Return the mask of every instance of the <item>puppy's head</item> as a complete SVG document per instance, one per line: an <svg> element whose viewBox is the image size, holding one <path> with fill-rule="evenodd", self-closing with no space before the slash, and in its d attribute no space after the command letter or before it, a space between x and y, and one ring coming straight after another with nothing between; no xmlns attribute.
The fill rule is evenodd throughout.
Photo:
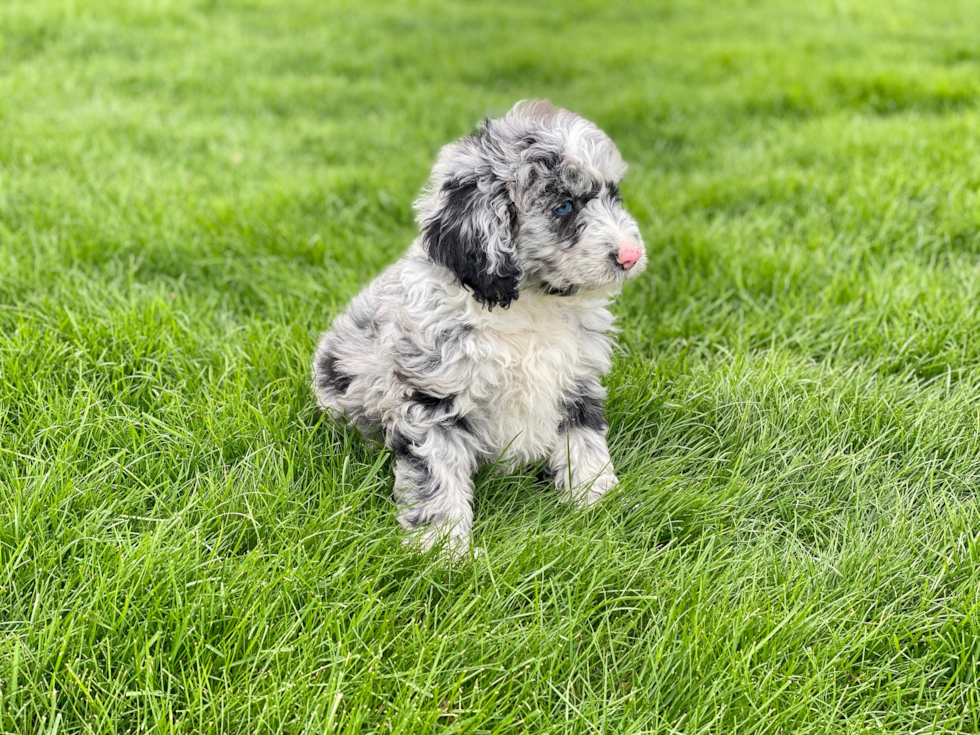
<svg viewBox="0 0 980 735"><path fill-rule="evenodd" d="M624 211L617 187L627 169L612 141L593 124L546 101L520 102L502 119L485 121L478 132L444 148L434 168L428 188L416 204L423 245L431 259L449 269L479 302L492 309L496 304L506 308L526 288L565 297L582 291L613 290L646 267L646 256L637 223Z"/></svg>

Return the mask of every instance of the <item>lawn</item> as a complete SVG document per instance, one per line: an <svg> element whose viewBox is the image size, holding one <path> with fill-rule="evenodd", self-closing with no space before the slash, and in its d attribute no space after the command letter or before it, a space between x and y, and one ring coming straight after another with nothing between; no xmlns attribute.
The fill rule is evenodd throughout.
<svg viewBox="0 0 980 735"><path fill-rule="evenodd" d="M980 5L967 0L670 2L412 2L293 0L4 0L0 13L0 725L5 733L737 733L980 732ZM455 567L401 547L390 496L390 456L321 419L308 388L309 361L318 334L350 297L405 249L416 232L411 207L439 148L525 97L547 97L594 120L614 138L632 168L621 189L645 236L651 264L614 305L622 333L609 386L610 447L623 485L590 511L563 508L536 469L478 476L476 542L486 553Z"/></svg>

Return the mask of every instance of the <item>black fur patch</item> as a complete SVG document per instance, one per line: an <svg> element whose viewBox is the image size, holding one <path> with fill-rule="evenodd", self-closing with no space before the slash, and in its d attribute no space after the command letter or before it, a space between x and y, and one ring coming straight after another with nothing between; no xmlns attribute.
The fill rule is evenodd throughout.
<svg viewBox="0 0 980 735"><path fill-rule="evenodd" d="M583 395L564 405L564 417L559 427L560 432L566 432L573 428L583 428L598 432L606 432L608 425L604 417L602 401L598 397Z"/></svg>
<svg viewBox="0 0 980 735"><path fill-rule="evenodd" d="M395 457L416 456L411 453L411 448L417 445L405 434L396 429L387 432L386 438L386 442L389 448Z"/></svg>
<svg viewBox="0 0 980 735"><path fill-rule="evenodd" d="M451 409L455 396L451 395L440 398L416 389L410 396L411 401L429 408L447 410Z"/></svg>
<svg viewBox="0 0 980 735"><path fill-rule="evenodd" d="M336 365L336 357L328 352L319 363L317 374L317 379L319 386L323 388L332 387L340 394L346 394L353 380L352 376L338 369Z"/></svg>
<svg viewBox="0 0 980 735"><path fill-rule="evenodd" d="M430 258L449 269L461 284L469 290L477 301L491 309L497 304L506 309L518 296L518 282L521 270L512 259L508 258L501 264L497 272L491 271L486 239L489 235L479 223L480 207L489 208L490 204L480 191L475 179L452 179L443 184L444 203L437 217L424 225L422 235ZM493 221L493 227L511 227L510 221Z"/></svg>
<svg viewBox="0 0 980 735"><path fill-rule="evenodd" d="M543 282L543 288L546 293L550 295L565 297L573 295L578 291L578 287L575 285L571 285L563 289L560 289L547 282Z"/></svg>
<svg viewBox="0 0 980 735"><path fill-rule="evenodd" d="M416 389L409 397L409 401L418 406L425 416L430 419L437 419L439 428L434 430L452 430L457 429L468 433L472 433L472 427L467 418L454 409L455 396L451 395L441 398ZM411 415L411 409L407 412Z"/></svg>

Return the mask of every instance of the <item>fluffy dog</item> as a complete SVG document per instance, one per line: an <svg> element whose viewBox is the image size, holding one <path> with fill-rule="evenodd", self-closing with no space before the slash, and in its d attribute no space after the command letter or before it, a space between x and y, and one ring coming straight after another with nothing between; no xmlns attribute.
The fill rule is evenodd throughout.
<svg viewBox="0 0 980 735"><path fill-rule="evenodd" d="M605 391L599 378L610 369L612 315L606 305L625 281L643 270L647 261L637 223L624 210L618 187L627 169L616 147L595 125L546 101L519 102L504 118L485 121L476 133L443 147L428 184L416 204L420 234L403 257L356 296L321 339L313 361L313 389L320 407L374 435L380 434L394 458L394 492L400 524L426 548L445 538L453 554L468 551L472 521L473 475L481 465L501 459L508 465L547 459L562 499L591 504L617 483L606 442Z"/></svg>

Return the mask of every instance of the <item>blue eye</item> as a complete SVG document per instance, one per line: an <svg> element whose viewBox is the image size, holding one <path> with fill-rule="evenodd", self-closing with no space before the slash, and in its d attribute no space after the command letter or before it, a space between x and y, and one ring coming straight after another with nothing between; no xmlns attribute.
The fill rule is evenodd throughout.
<svg viewBox="0 0 980 735"><path fill-rule="evenodd" d="M562 202L559 206L555 207L554 212L559 215L566 215L572 211L573 206L571 201L565 200L567 201Z"/></svg>

